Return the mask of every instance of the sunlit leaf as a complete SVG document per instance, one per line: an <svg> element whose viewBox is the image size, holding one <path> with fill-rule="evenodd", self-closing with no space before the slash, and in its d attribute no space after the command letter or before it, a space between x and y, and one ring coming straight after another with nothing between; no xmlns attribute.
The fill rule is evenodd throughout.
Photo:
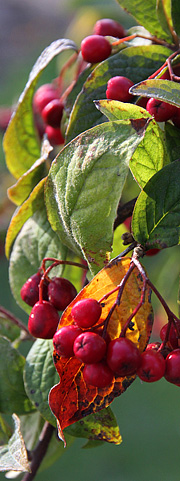
<svg viewBox="0 0 180 481"><path fill-rule="evenodd" d="M122 7L136 19L138 23L142 25L154 36L170 41L172 41L171 34L166 32L163 27L162 27L157 14L156 5L156 0L149 0L145 3L144 0L117 0L121 7Z"/></svg>
<svg viewBox="0 0 180 481"><path fill-rule="evenodd" d="M27 453L20 429L20 421L17 415L13 413L14 426L15 424L15 430L7 445L0 447L0 471L5 471L10 470L22 472L31 472L29 463L28 462L28 458Z"/></svg>
<svg viewBox="0 0 180 481"><path fill-rule="evenodd" d="M60 383L51 389L49 397L49 403L52 410L57 419L59 431L59 436L64 440L63 431L64 428L87 415L100 410L108 406L116 396L122 394L135 378L134 376L124 378L120 377L114 378L112 384L105 388L101 389L86 384L83 378L83 365L79 360L74 357L69 359L60 357L54 352L54 360L57 371L60 377ZM62 315L58 328L63 326L72 324L73 320L71 314L72 307L78 300L89 297L99 300L106 294L114 289L121 281L129 268L131 260L127 258L116 261L113 261L96 275L93 279L79 294L67 308ZM132 312L139 302L142 286L142 280L136 267L125 285L121 301L120 306L116 307L110 319L108 326L107 331L111 339L118 337L124 324ZM152 326L152 308L150 300L150 291L148 287L147 289L144 303L133 319L133 327L127 329L127 337L133 341L142 352L144 350L149 338ZM104 301L104 305L101 317L97 324L102 323L106 318L117 296L117 290Z"/></svg>
<svg viewBox="0 0 180 481"><path fill-rule="evenodd" d="M180 190L179 186L180 172L180 161L175 161L164 167L161 171L154 175L146 185L143 192L139 196L135 206L132 222L132 229L134 237L137 241L147 248L155 247L164 248L179 244L180 240Z"/></svg>
<svg viewBox="0 0 180 481"><path fill-rule="evenodd" d="M73 41L66 39L60 39L51 43L41 54L34 65L25 88L19 99L16 109L12 117L4 137L4 149L6 156L6 162L9 170L15 178L19 178L28 170L29 170L36 160L40 158L40 145L35 131L32 105L32 101L36 85L40 75L54 57L65 50L70 49L77 51L77 47Z"/></svg>
<svg viewBox="0 0 180 481"><path fill-rule="evenodd" d="M117 207L128 171L128 164L134 151L143 138L147 126L146 119L141 121L117 121L104 123L80 135L66 146L56 158L51 167L46 184L45 195L48 218L52 227L58 234L62 242L74 251L85 257L94 273L107 261L111 247L113 235L113 226Z"/></svg>
<svg viewBox="0 0 180 481"><path fill-rule="evenodd" d="M8 339L1 337L0 340L0 362L1 366L0 377L0 383L1 387L0 394L0 413L12 414L12 412L16 412L18 414L24 414L33 411L33 406L30 401L26 394L24 387L23 378L23 371L25 363L25 358L15 349L12 346Z"/></svg>
<svg viewBox="0 0 180 481"><path fill-rule="evenodd" d="M6 237L6 247L5 245L6 252L6 256L9 257L11 246L20 230L24 224L36 211L44 208L44 187L45 179L42 179L39 183L34 189L27 200L16 210L9 226Z"/></svg>
<svg viewBox="0 0 180 481"><path fill-rule="evenodd" d="M174 105L178 107L180 107L180 84L177 83L169 80L151 79L150 80L146 80L134 86L130 89L132 94L143 96L152 97L157 99Z"/></svg>
<svg viewBox="0 0 180 481"><path fill-rule="evenodd" d="M102 122L103 117L100 111L96 110L94 103L94 100L105 99L106 95L107 83L110 78L120 74L129 78L135 83L137 83L147 78L163 64L167 58L172 52L167 48L155 45L145 45L141 46L129 47L112 56L94 68L93 72L90 74L77 98L71 113L70 119L66 135L66 141L67 143L82 132Z"/></svg>
<svg viewBox="0 0 180 481"><path fill-rule="evenodd" d="M129 165L133 175L141 188L143 188L150 178L165 165L170 162L166 146L164 134L156 122L152 118L148 125L142 142L138 145L130 161ZM94 103L110 120L130 119L151 118L150 114L143 108L133 104L109 100L101 100Z"/></svg>
<svg viewBox="0 0 180 481"><path fill-rule="evenodd" d="M54 257L60 260L64 260L66 257L67 248L61 243L56 233L52 231L51 227L48 221L45 206L43 206L41 210L37 210L30 219L27 220L18 235L14 244L10 258L9 269L9 279L12 292L17 302L26 312L30 313L31 309L21 298L20 293L21 288L28 278L37 272L42 262L45 257ZM52 275L62 275L63 270L63 266L59 266L52 270Z"/></svg>
<svg viewBox="0 0 180 481"><path fill-rule="evenodd" d="M86 438L90 440L101 441L105 441L113 443L119 445L122 441L122 440L117 423L116 419L110 407L107 408L89 415L82 420L75 423L66 428L65 433L69 433L73 436L82 438Z"/></svg>

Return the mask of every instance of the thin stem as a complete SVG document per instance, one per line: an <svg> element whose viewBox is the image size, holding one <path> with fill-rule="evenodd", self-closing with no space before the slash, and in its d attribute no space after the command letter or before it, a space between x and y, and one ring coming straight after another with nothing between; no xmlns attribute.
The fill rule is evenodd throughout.
<svg viewBox="0 0 180 481"><path fill-rule="evenodd" d="M137 34L132 34L132 35L122 38L112 43L113 47L114 46L118 45L124 42L132 40L136 38L141 38L149 40L156 44L165 46L172 50L174 50L175 46L171 44L170 44L165 41L154 36L148 36Z"/></svg>
<svg viewBox="0 0 180 481"><path fill-rule="evenodd" d="M48 257L43 259L41 267L44 272L45 272L45 263L48 262L53 262L53 265L49 266L48 270L49 269L50 270L58 265L69 265L82 268L87 270L87 268L88 266L84 264L71 261L63 260L59 260L55 258L51 257Z"/></svg>
<svg viewBox="0 0 180 481"><path fill-rule="evenodd" d="M149 279L147 279L147 283L155 294L161 303L168 317L168 319L174 319L178 324L180 321L180 319L171 311L166 302L159 292Z"/></svg>
<svg viewBox="0 0 180 481"><path fill-rule="evenodd" d="M30 473L26 473L22 480L23 481L31 481L33 480L40 465L45 455L47 450L54 431L55 429L52 425L47 422L46 421L39 437L39 441L36 447L32 453L32 461L30 466L31 470L31 472Z"/></svg>
<svg viewBox="0 0 180 481"><path fill-rule="evenodd" d="M0 306L0 314L2 314L5 318L10 320L22 330L26 332L27 335L28 333L28 337L31 337L27 327L13 314L5 308L2 306Z"/></svg>
<svg viewBox="0 0 180 481"><path fill-rule="evenodd" d="M147 281L146 279L143 279L143 286L141 294L141 298L140 301L131 314L123 327L121 331L120 337L125 337L126 331L129 325L133 318L137 313L142 305L144 304L145 298L145 293L146 289Z"/></svg>

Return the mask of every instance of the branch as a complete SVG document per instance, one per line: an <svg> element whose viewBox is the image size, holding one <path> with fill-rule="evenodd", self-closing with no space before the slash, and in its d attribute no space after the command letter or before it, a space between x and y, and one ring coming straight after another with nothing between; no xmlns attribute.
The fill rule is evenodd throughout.
<svg viewBox="0 0 180 481"><path fill-rule="evenodd" d="M129 217L132 215L133 211L137 198L137 197L122 205L121 204L120 202L117 209L117 216L114 222L114 230L121 224Z"/></svg>
<svg viewBox="0 0 180 481"><path fill-rule="evenodd" d="M26 473L22 480L23 481L31 481L33 480L40 465L46 453L55 428L50 424L46 421L39 437L39 441L36 447L32 453L32 461L30 466L31 470L31 472L30 473Z"/></svg>

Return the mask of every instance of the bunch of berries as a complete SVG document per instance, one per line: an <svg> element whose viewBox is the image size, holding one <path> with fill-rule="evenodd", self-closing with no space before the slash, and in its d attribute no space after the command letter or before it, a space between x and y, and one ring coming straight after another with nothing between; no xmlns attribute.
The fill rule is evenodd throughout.
<svg viewBox="0 0 180 481"><path fill-rule="evenodd" d="M33 100L33 107L35 118L36 124L38 128L41 137L44 133L48 135L47 136L49 141L53 146L62 144L64 143L64 139L62 135L60 127L64 106L63 102L59 96L59 90L52 84L44 84L40 87L39 87L35 93Z"/></svg>
<svg viewBox="0 0 180 481"><path fill-rule="evenodd" d="M45 278L42 283L42 292L40 295L40 283L42 278L42 274L39 270L25 282L21 289L21 297L24 302L32 307L28 322L28 328L31 335L37 338L51 339L56 331L59 321L59 315L58 311L63 311L75 297L77 293L76 289L72 283L67 279L61 277Z"/></svg>

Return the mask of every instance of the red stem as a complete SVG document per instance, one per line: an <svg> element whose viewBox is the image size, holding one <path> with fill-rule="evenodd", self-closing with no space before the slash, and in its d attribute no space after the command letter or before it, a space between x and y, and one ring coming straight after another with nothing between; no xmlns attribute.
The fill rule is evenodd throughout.
<svg viewBox="0 0 180 481"><path fill-rule="evenodd" d="M55 429L52 425L47 422L45 422L39 438L39 441L35 449L32 453L32 461L30 466L31 470L31 472L26 473L22 480L23 481L31 481L33 480L40 465L45 455L47 450L54 431Z"/></svg>

